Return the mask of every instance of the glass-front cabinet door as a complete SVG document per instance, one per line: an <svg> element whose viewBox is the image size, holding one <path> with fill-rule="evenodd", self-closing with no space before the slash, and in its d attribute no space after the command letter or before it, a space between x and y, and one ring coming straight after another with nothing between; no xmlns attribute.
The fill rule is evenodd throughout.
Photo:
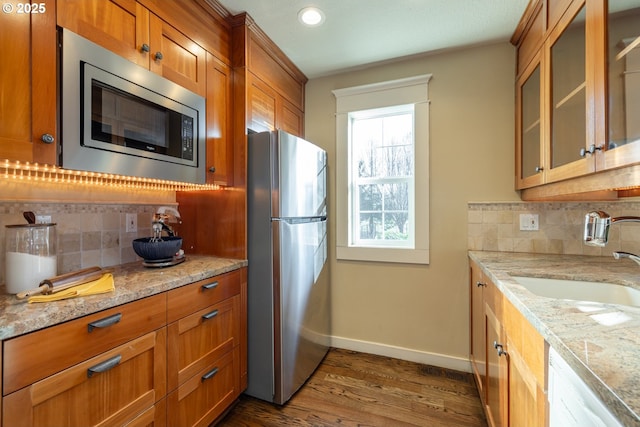
<svg viewBox="0 0 640 427"><path fill-rule="evenodd" d="M607 50L607 84L607 121L606 150L604 154L604 168L609 169L629 165L640 161L640 0L609 0L607 15L607 37L608 41Z"/></svg>
<svg viewBox="0 0 640 427"><path fill-rule="evenodd" d="M516 188L520 189L542 184L544 175L543 159L544 155L542 139L542 119L541 101L542 97L541 60L541 52L533 59L517 82L517 104L519 108L517 116L518 142L517 140L516 163L517 167L516 174Z"/></svg>
<svg viewBox="0 0 640 427"><path fill-rule="evenodd" d="M589 40L587 36L587 3L584 1L576 3L576 7L570 7L548 38L549 80L548 101L549 126L547 138L549 142L549 149L546 154L545 164L548 168L545 172L545 181L552 182L581 175L595 171L595 158L590 151L594 134L591 121L587 120L589 110L592 109L594 76L587 66L589 61L587 44Z"/></svg>

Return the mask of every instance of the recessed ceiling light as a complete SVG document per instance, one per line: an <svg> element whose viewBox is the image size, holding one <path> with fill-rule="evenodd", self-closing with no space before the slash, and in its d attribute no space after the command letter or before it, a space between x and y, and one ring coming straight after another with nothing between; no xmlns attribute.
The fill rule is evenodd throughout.
<svg viewBox="0 0 640 427"><path fill-rule="evenodd" d="M312 26L317 26L321 25L324 21L325 17L323 12L319 9L314 7L307 7L300 10L298 14L298 18L303 25Z"/></svg>

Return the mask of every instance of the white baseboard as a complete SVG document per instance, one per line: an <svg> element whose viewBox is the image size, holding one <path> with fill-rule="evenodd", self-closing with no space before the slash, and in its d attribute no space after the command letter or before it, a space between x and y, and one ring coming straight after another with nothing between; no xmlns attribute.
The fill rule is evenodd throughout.
<svg viewBox="0 0 640 427"><path fill-rule="evenodd" d="M337 348L390 357L413 362L445 368L453 370L471 373L472 371L469 359L415 350L401 347L393 346L377 343L332 336L331 339L331 346Z"/></svg>

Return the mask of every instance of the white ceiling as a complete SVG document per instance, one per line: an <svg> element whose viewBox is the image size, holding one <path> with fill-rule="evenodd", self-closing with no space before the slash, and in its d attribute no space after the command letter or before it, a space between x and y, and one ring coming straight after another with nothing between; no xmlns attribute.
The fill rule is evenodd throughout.
<svg viewBox="0 0 640 427"><path fill-rule="evenodd" d="M509 40L529 0L217 0L233 15L246 11L260 27L309 78L331 74L372 63L418 54L470 45ZM298 11L307 6L316 6L323 10L326 17L324 24L316 29L303 26L297 19Z"/></svg>

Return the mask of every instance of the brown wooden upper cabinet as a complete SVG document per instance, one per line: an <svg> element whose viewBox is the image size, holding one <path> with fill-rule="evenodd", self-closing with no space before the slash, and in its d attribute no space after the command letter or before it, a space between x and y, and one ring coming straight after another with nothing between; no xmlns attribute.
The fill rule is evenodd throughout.
<svg viewBox="0 0 640 427"><path fill-rule="evenodd" d="M640 185L640 179L633 178L630 167L637 168L640 161L640 128L633 125L634 105L640 105L634 98L640 98L640 77L634 77L640 69L640 20L640 0L625 3L599 0L531 0L529 5L512 39L518 50L516 86L516 189L523 190L523 199L554 197L565 197L580 193L599 192Z"/></svg>
<svg viewBox="0 0 640 427"><path fill-rule="evenodd" d="M561 5L551 1L547 4L537 3L535 22L532 26L536 42L525 42L525 48L532 50L530 46L539 46L538 50L530 54L530 63L519 65L520 74L517 79L517 131L516 188L520 189L587 174L595 170L593 158L584 155L594 134L588 131L588 118L590 94L594 91L588 87L591 83L587 65L588 44L586 26L587 5L585 0L564 3L566 9L561 15L557 9ZM545 11L549 15L546 21L557 20L556 25L544 32L547 36L541 37L540 29L545 17Z"/></svg>
<svg viewBox="0 0 640 427"><path fill-rule="evenodd" d="M231 67L221 61L211 54L207 52L207 69L206 84L207 88L206 105L207 122L206 127L206 147L207 183L233 187L233 166L232 111L232 77Z"/></svg>
<svg viewBox="0 0 640 427"><path fill-rule="evenodd" d="M3 58L0 64L0 113L2 117L0 121L0 159L5 159L52 164L56 163L57 128L56 113L56 25L55 0L46 0L37 3L36 13L3 13L0 40Z"/></svg>
<svg viewBox="0 0 640 427"><path fill-rule="evenodd" d="M248 15L240 14L234 18L234 51L236 52L234 64L240 84L236 99L246 99L247 104L244 109L239 105L235 107L245 112L246 127L257 132L279 129L304 138L304 89L307 78L280 50L262 31Z"/></svg>
<svg viewBox="0 0 640 427"><path fill-rule="evenodd" d="M606 135L603 168L608 169L626 165L632 163L640 162L640 0L636 0L624 3L610 0L608 4L607 31L607 83L608 91L607 106L608 112L608 131Z"/></svg>
<svg viewBox="0 0 640 427"><path fill-rule="evenodd" d="M205 50L198 44L138 2L127 0L58 0L58 24L124 57L133 62L169 79L202 96L206 96L206 59Z"/></svg>

